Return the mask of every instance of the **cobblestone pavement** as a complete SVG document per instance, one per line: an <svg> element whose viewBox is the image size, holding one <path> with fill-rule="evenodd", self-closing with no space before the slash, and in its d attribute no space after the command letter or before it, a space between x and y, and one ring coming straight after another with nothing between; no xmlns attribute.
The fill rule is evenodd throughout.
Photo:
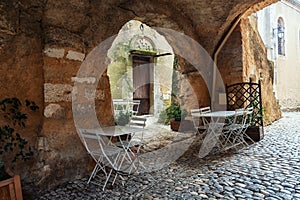
<svg viewBox="0 0 300 200"><path fill-rule="evenodd" d="M209 157L205 159L200 159L195 156L195 151L190 150L179 159L178 161L159 171L142 175L138 178L133 176L129 178L124 187L119 181L112 187L107 187L104 193L99 187L86 184L86 179L76 180L59 187L35 199L146 199L267 199L271 200L282 199L300 199L300 125L300 112L288 112L283 114L283 118L278 121L274 122L271 126L265 127L265 136L263 140L245 149L232 153Z"/></svg>

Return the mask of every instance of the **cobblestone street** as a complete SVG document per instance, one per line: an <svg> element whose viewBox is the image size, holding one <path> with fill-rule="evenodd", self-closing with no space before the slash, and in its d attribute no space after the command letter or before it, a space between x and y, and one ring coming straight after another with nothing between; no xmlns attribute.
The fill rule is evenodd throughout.
<svg viewBox="0 0 300 200"><path fill-rule="evenodd" d="M47 199L267 199L271 200L282 199L300 199L300 112L284 112L283 118L264 128L265 136L263 140L247 148L234 153L215 156L202 159L196 157L194 152L188 152L175 163L159 171L142 175L138 178L133 176L127 180L125 186L122 186L121 181L117 181L113 187L107 187L104 193L100 188L93 185L86 185L87 179L76 180L53 190L37 198L42 200Z"/></svg>

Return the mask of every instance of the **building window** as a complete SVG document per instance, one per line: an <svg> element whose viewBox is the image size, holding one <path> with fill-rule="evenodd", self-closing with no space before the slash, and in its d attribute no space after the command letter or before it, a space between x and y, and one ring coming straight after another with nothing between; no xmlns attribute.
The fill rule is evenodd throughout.
<svg viewBox="0 0 300 200"><path fill-rule="evenodd" d="M284 22L282 18L281 17L278 19L277 26L277 32L278 48L278 54L281 55L285 55L285 31Z"/></svg>

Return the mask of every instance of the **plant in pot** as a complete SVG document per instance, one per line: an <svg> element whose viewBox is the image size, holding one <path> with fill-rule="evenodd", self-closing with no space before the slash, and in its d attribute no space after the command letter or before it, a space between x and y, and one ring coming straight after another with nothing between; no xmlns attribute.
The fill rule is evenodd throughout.
<svg viewBox="0 0 300 200"><path fill-rule="evenodd" d="M40 109L33 101L25 100L25 108L21 102L18 98L6 98L0 101L0 196L8 195L5 188L6 184L11 184L11 182L16 185L14 182L19 181L18 185L19 189L19 194L16 194L16 197L22 197L21 189L20 180L19 176L14 176L10 170L14 168L13 163L20 159L24 161L29 160L33 156L33 152L27 141L21 137L20 133L26 126L27 114L23 112L27 110L34 111ZM4 160L8 162L6 164ZM9 179L13 179L10 182ZM18 189L15 187L16 191ZM10 186L7 187L10 188Z"/></svg>
<svg viewBox="0 0 300 200"><path fill-rule="evenodd" d="M176 104L171 104L170 106L166 108L165 113L166 111L167 118L165 122L166 123L170 123L172 131L178 131L180 126L181 120L184 120L187 115L187 111L185 109L181 109L180 105Z"/></svg>
<svg viewBox="0 0 300 200"><path fill-rule="evenodd" d="M116 123L117 125L124 126L129 123L131 114L128 112L127 111L125 112L121 110L116 118Z"/></svg>

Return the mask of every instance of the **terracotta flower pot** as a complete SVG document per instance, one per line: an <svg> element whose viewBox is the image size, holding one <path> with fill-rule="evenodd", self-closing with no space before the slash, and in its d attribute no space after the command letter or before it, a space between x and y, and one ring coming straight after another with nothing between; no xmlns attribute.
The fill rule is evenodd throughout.
<svg viewBox="0 0 300 200"><path fill-rule="evenodd" d="M170 121L171 130L176 131L178 131L180 126L181 121Z"/></svg>

